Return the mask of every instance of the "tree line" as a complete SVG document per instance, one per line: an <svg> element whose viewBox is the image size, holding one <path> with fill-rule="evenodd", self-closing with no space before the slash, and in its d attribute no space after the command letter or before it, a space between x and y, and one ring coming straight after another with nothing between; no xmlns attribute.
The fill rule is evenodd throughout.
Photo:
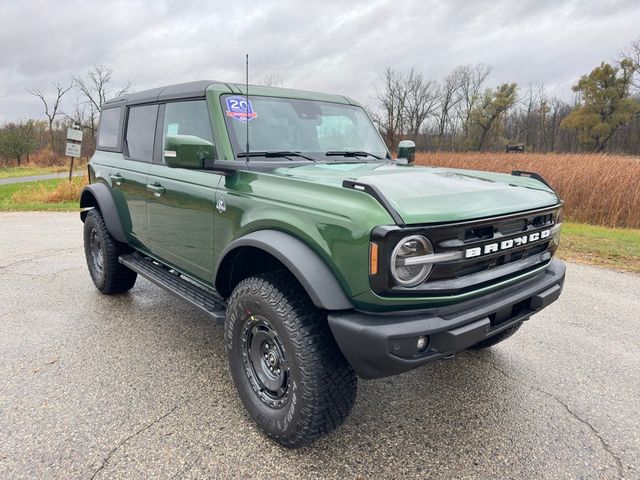
<svg viewBox="0 0 640 480"><path fill-rule="evenodd" d="M520 144L529 152L576 152L580 151L617 152L640 155L640 37L620 52L619 59L611 63L603 62L581 78L572 88L576 95L571 103L556 96L549 96L542 83L530 84L524 87L511 83L489 86L491 67L483 64L458 66L442 79L430 79L414 68L403 70L387 68L376 88L375 108L367 108L388 146L393 150L401 139L414 139L419 150L450 151L501 151L508 145ZM42 102L43 119L9 123L0 128L0 159L13 161L19 165L35 151L47 151L51 164L64 155L67 127L73 123L84 131L82 156L89 157L94 151L100 109L105 100L130 92L131 82L117 88L113 84L113 69L103 65L95 65L82 76L72 76L67 83L54 82L48 89L33 88L27 91ZM262 84L284 86L280 76L273 74L263 80ZM72 95L74 99L69 110L62 109L62 99Z"/></svg>
<svg viewBox="0 0 640 480"><path fill-rule="evenodd" d="M28 89L27 92L40 100L44 119L36 120L32 119L21 122L10 122L0 128L0 157L14 162L19 166L24 161L28 161L31 154L37 151L46 151L45 162L51 164L59 162L65 151L67 127L74 125L83 130L82 156L90 157L94 151L100 110L104 102L110 98L119 96L131 90L131 82L116 88L113 84L113 69L104 65L97 65L89 69L84 76L72 76L67 83L54 82L47 88L38 88ZM66 110L62 108L63 99L71 95L75 96L70 109Z"/></svg>
<svg viewBox="0 0 640 480"><path fill-rule="evenodd" d="M549 96L541 83L521 87L515 83L506 83L491 87L487 85L492 68L483 64L458 66L442 79L429 79L413 68L404 71L391 68L386 69L380 82L376 87L376 109L370 112L388 146L393 149L401 139L413 139L419 150L475 151L502 150L508 145L521 144L527 151L542 152L610 151L640 154L640 38L622 51L618 60L610 63L603 62L589 73L582 76L573 88L575 96L571 103L556 96Z"/></svg>

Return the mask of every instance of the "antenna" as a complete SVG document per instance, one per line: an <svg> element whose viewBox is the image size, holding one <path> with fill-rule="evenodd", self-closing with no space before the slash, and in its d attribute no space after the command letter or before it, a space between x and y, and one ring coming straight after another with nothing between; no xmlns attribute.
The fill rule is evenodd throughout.
<svg viewBox="0 0 640 480"><path fill-rule="evenodd" d="M246 118L245 116L246 126L246 160L248 163L250 158L249 135L249 115L250 111L249 104L249 56L247 52L246 57L246 93L246 103L245 110Z"/></svg>

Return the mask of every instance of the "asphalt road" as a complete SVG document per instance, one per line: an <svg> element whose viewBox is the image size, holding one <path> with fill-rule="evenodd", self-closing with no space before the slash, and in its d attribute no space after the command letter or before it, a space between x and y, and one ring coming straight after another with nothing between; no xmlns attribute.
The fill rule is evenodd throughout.
<svg viewBox="0 0 640 480"><path fill-rule="evenodd" d="M0 178L0 185L31 182L35 181L55 179L59 179L68 178L68 172L64 172L47 174L28 176L18 177ZM76 171L71 175L75 177L84 175L86 171Z"/></svg>
<svg viewBox="0 0 640 480"><path fill-rule="evenodd" d="M340 430L305 449L290 451L272 443L253 426L236 396L225 361L221 331L207 317L142 279L128 295L104 297L93 288L82 253L81 226L77 214L49 213L0 213L0 478L97 478L452 478L640 478L640 276L570 264L565 292L559 301L526 324L510 341L482 353L465 353L396 377L361 382L354 412Z"/></svg>

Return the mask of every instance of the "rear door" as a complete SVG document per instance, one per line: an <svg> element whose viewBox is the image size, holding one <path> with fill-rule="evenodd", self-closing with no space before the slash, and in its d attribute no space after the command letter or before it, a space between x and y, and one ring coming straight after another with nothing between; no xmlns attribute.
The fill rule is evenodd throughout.
<svg viewBox="0 0 640 480"><path fill-rule="evenodd" d="M213 282L213 251L215 191L223 176L210 171L170 168L165 165L163 155L167 135L193 135L214 143L208 108L205 99L198 99L166 103L160 107L155 160L150 169L147 181L150 191L147 207L150 249L153 255L179 270L208 284Z"/></svg>
<svg viewBox="0 0 640 480"><path fill-rule="evenodd" d="M147 173L151 164L158 109L158 105L129 106L131 107L106 108L102 113L96 154L91 162L96 164L96 170L110 186L124 230L129 242L136 247L146 249L148 244L148 234L146 204L147 193L146 182ZM124 126L121 131L116 127L124 115Z"/></svg>
<svg viewBox="0 0 640 480"><path fill-rule="evenodd" d="M131 234L142 248L148 249L149 245L146 204L148 195L147 184L147 176L152 161L158 109L158 105L129 106L128 110L124 141L124 163L121 168L114 171L115 177L111 176L122 192L131 218Z"/></svg>

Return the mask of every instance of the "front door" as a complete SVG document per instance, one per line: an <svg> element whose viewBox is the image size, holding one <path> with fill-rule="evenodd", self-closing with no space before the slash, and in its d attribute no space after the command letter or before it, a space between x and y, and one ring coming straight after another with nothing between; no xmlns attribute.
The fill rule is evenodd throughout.
<svg viewBox="0 0 640 480"><path fill-rule="evenodd" d="M213 283L213 250L215 191L223 176L208 171L166 167L162 156L167 135L193 135L214 143L207 105L204 99L168 103L161 108L162 130L158 132L159 152L156 156L157 161L151 166L147 180L149 191L147 211L151 254L179 270L208 284Z"/></svg>

